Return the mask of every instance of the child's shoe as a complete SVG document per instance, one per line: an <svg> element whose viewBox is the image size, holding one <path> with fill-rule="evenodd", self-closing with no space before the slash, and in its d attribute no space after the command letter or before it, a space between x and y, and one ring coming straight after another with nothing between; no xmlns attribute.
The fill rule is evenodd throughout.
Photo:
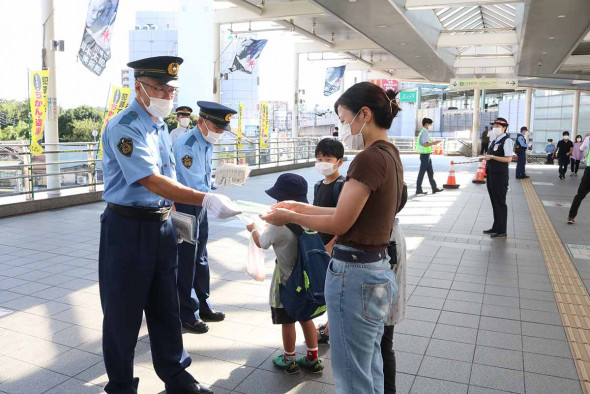
<svg viewBox="0 0 590 394"><path fill-rule="evenodd" d="M291 359L286 358L283 354L273 357L273 364L280 369L285 371L285 373L290 374L295 374L301 372L299 367L298 362L295 358ZM323 365L322 368L323 370Z"/></svg>
<svg viewBox="0 0 590 394"><path fill-rule="evenodd" d="M297 364L301 367L306 369L313 373L320 373L324 370L324 366L322 361L318 358L313 360L309 360L306 356L300 357L302 358L297 359Z"/></svg>

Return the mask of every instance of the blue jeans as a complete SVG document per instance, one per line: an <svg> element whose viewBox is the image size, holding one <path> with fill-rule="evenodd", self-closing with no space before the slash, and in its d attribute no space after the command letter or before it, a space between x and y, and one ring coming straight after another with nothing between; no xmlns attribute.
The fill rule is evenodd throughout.
<svg viewBox="0 0 590 394"><path fill-rule="evenodd" d="M397 286L394 273L387 260L365 264L344 262L333 258L330 263L326 280L325 292L330 325L331 360L337 394L382 394L384 390L383 362L380 347L385 323L389 315L390 308L397 293ZM352 249L337 244L337 248Z"/></svg>

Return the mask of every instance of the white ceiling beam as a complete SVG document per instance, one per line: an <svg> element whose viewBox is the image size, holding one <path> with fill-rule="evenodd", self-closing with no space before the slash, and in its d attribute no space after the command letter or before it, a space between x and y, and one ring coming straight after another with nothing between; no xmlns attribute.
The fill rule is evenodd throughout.
<svg viewBox="0 0 590 394"><path fill-rule="evenodd" d="M469 57L471 58L465 58L457 57L454 62L454 66L456 69L460 68L483 67L481 68L500 67L515 67L515 61L514 57L505 57L495 58L491 57L487 58L484 57L478 58Z"/></svg>
<svg viewBox="0 0 590 394"><path fill-rule="evenodd" d="M516 45L518 42L516 32L504 32L506 33L483 34L459 34L443 33L439 36L438 45L437 43L438 48L451 47L478 46L503 45Z"/></svg>
<svg viewBox="0 0 590 394"><path fill-rule="evenodd" d="M519 3L523 2L523 0L406 0L405 8L408 10L413 10L434 9L441 8L464 7L478 6L498 4Z"/></svg>
<svg viewBox="0 0 590 394"><path fill-rule="evenodd" d="M402 63L398 61L373 61L372 66L368 66L367 64L359 62L352 62L347 64L346 70L388 70L405 70L415 72Z"/></svg>
<svg viewBox="0 0 590 394"><path fill-rule="evenodd" d="M311 42L295 43L295 52L300 53L336 52L349 51L374 50L381 50L382 48L373 42L367 39L357 39L353 40L334 41L334 46L328 49L325 45L315 42Z"/></svg>
<svg viewBox="0 0 590 394"><path fill-rule="evenodd" d="M563 67L572 66L585 66L590 65L590 55L571 55L565 62L563 66Z"/></svg>
<svg viewBox="0 0 590 394"><path fill-rule="evenodd" d="M323 10L310 2L306 0L298 0L287 2L272 2L266 3L264 7L259 7L244 0L229 0L238 7L227 8L214 11L214 23L221 24L237 23L282 19L291 19L289 18L312 16L326 14Z"/></svg>
<svg viewBox="0 0 590 394"><path fill-rule="evenodd" d="M590 31L585 37L583 40L584 41L590 41Z"/></svg>
<svg viewBox="0 0 590 394"><path fill-rule="evenodd" d="M510 74L514 74L516 68L512 67L473 67L469 68L458 68L454 70L457 76L473 75L480 74L503 74L501 75Z"/></svg>

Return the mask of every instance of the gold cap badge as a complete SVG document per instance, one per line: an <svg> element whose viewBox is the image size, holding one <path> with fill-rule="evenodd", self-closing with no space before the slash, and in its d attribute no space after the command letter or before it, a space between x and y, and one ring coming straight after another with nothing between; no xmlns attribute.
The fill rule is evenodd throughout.
<svg viewBox="0 0 590 394"><path fill-rule="evenodd" d="M174 76L175 76L178 74L179 68L179 64L175 62L174 63L170 63L168 67L168 74Z"/></svg>

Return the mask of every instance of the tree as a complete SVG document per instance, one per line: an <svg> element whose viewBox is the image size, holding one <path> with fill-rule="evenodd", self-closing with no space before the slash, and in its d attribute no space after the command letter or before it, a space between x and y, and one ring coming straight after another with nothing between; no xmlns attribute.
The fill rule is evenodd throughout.
<svg viewBox="0 0 590 394"><path fill-rule="evenodd" d="M27 100L21 101L0 99L0 128L18 124L20 120L26 122L28 121L29 108L29 104Z"/></svg>
<svg viewBox="0 0 590 394"><path fill-rule="evenodd" d="M17 124L8 126L0 129L0 141L28 140L29 138L28 136L30 128L29 127L28 122L23 121L19 121Z"/></svg>
<svg viewBox="0 0 590 394"><path fill-rule="evenodd" d="M64 110L59 114L58 123L60 137L60 141L67 142L86 142L94 140L90 132L95 129L99 131L102 124L104 113L103 109L87 106L81 106L76 108Z"/></svg>

